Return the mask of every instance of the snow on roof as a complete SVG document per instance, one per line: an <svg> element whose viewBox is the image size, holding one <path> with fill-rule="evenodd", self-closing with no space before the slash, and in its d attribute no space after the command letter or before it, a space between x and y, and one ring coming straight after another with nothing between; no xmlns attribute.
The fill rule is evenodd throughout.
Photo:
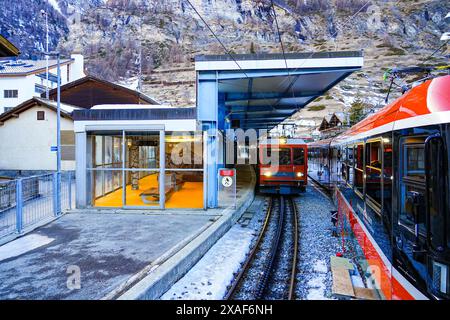
<svg viewBox="0 0 450 320"><path fill-rule="evenodd" d="M0 77L3 76L22 74L26 74L35 73L41 71L45 72L46 66L46 60L0 60ZM51 68L57 66L57 60L53 59L54 60L49 60L49 67ZM73 59L61 59L61 65L73 62Z"/></svg>
<svg viewBox="0 0 450 320"><path fill-rule="evenodd" d="M111 110L122 109L126 110L127 109L156 109L171 108L175 108L169 105L153 105L147 104L149 105L143 104L105 104L103 105L96 105L91 108L91 110Z"/></svg>
<svg viewBox="0 0 450 320"><path fill-rule="evenodd" d="M316 126L316 122L313 120L309 120L304 119L297 121L297 125L304 126Z"/></svg>
<svg viewBox="0 0 450 320"><path fill-rule="evenodd" d="M345 114L342 112L335 112L334 114L342 123L345 119Z"/></svg>
<svg viewBox="0 0 450 320"><path fill-rule="evenodd" d="M61 110L65 112L70 114L71 113L75 110L78 110L82 108L80 108L72 105L61 103L60 102L60 106ZM57 102L52 100L48 100L44 98L36 97L35 98L35 99L43 103L51 106L55 108L57 108Z"/></svg>

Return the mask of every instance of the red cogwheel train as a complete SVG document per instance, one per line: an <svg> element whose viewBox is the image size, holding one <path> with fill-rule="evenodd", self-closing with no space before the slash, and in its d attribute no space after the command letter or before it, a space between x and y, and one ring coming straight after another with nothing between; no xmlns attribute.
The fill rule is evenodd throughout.
<svg viewBox="0 0 450 320"><path fill-rule="evenodd" d="M304 191L307 184L307 145L303 139L280 138L278 139L270 139L260 142L259 147L259 191L263 193L274 194L282 194L286 195L297 194Z"/></svg>
<svg viewBox="0 0 450 320"><path fill-rule="evenodd" d="M355 256L361 257L360 262L362 269L377 273L376 282L377 290L383 299L450 299L450 185L448 160L450 156L450 75L430 79L413 88L399 98L376 113L368 117L337 137L309 144L309 176L323 185L334 190L340 214L352 235L350 239L359 245Z"/></svg>

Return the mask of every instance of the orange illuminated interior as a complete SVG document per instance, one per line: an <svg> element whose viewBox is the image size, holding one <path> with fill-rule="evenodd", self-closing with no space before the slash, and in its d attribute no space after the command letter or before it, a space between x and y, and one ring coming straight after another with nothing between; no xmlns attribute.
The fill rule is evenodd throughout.
<svg viewBox="0 0 450 320"><path fill-rule="evenodd" d="M177 191L173 191L169 194L165 196L167 197L165 204L165 208L192 208L194 209L203 208L203 182L195 182L185 181ZM153 203L148 204L143 201L141 194L146 190L158 187L157 174L151 174L139 180L139 190L132 190L130 183L126 187L126 206L137 206L141 207L145 206L154 207L158 207L159 205L158 199L150 196L146 198ZM102 197L96 198L94 205L96 207L123 207L122 200L122 188L120 188Z"/></svg>

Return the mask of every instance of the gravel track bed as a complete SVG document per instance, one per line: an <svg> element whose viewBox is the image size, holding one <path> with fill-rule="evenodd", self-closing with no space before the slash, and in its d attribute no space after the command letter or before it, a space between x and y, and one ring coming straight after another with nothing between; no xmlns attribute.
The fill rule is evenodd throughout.
<svg viewBox="0 0 450 320"><path fill-rule="evenodd" d="M260 244L255 256L242 280L238 289L233 298L237 300L242 300L255 299L255 294L258 283L268 259L268 253L270 252L277 229L277 224L279 216L278 201L273 201L272 213L268 223L267 229Z"/></svg>
<svg viewBox="0 0 450 320"><path fill-rule="evenodd" d="M286 213L283 222L282 234L281 236L278 253L275 261L273 267L274 272L272 273L267 286L267 290L263 298L267 300L283 300L288 298L289 287L290 283L293 256L294 236L294 214L286 197L285 199Z"/></svg>
<svg viewBox="0 0 450 320"><path fill-rule="evenodd" d="M307 300L315 300L334 299L331 295L332 283L332 279L330 263L330 257L335 255L342 250L341 246L340 237L332 237L332 226L330 211L335 209L334 204L326 197L315 189L312 185L308 185L304 193L295 198L299 213L299 241L298 266L296 280L296 299Z"/></svg>

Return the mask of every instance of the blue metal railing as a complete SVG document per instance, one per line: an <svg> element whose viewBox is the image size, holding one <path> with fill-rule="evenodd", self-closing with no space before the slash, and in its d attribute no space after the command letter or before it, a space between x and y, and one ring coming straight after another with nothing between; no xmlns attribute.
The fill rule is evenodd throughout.
<svg viewBox="0 0 450 320"><path fill-rule="evenodd" d="M4 182L0 182L0 239L15 234L20 234L25 232L33 227L51 220L74 207L75 199L75 180L72 172L63 172L60 177L55 173L26 177ZM58 181L60 181L60 188L58 193Z"/></svg>

